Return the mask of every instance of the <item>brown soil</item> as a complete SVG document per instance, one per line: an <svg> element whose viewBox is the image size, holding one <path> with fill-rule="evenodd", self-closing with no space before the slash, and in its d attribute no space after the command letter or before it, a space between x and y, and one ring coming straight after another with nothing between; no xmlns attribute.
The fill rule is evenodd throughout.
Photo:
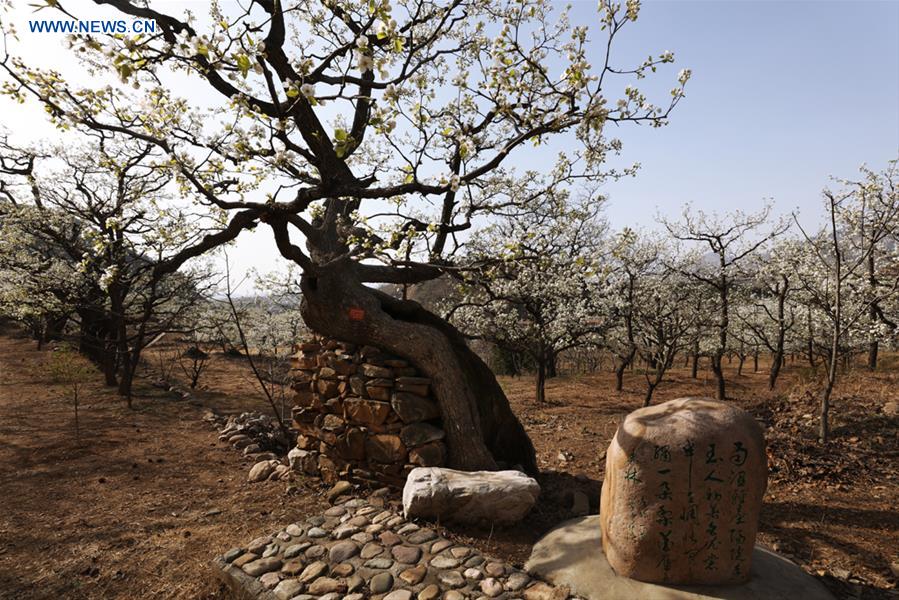
<svg viewBox="0 0 899 600"><path fill-rule="evenodd" d="M62 386L53 384L45 373L50 351L37 351L31 341L6 328L0 340L0 598L217 598L223 595L208 566L212 556L324 507L323 488L315 480L297 479L290 494L286 482L245 483L249 463L217 439L217 433L201 419L205 411L269 410L242 359L215 355L195 401L183 402L141 380L132 411L111 391L94 382L83 391L80 441L75 438L72 411ZM731 375L730 395L769 426L770 483L762 518L760 541L791 557L844 598L895 598L896 580L889 565L899 559L899 495L897 418L883 415L883 403L896 398L897 371L850 374L839 387L834 408L834 441L823 448L814 441L814 387L803 367L789 368L774 394L766 390L764 373ZM532 379L501 378L503 384L537 447L544 493L537 508L520 527L498 531L452 530L445 533L521 565L537 537L566 517L573 488L587 492L596 511L606 447L621 417L641 404L644 382L638 373L627 376L624 393L613 393L611 374L550 380L547 405L535 406ZM677 371L658 389L655 401L713 392L711 379L691 380L687 372ZM166 352L151 352L151 366Z"/></svg>
<svg viewBox="0 0 899 600"><path fill-rule="evenodd" d="M236 451L217 441L217 432L202 421L203 409L140 382L133 410L128 410L114 393L96 383L84 389L80 415L82 435L80 442L75 438L73 414L62 386L50 384L45 371L50 352L36 350L33 341L0 334L0 587L0 599L63 598L223 598L209 566L213 556L303 517L326 506L317 481L294 481L302 492L286 494L286 482L245 483L249 466ZM210 377L218 390L203 401L218 408L233 408L239 403L256 410L266 405L248 401L239 393L250 386L244 378L226 377L229 361L222 360Z"/></svg>

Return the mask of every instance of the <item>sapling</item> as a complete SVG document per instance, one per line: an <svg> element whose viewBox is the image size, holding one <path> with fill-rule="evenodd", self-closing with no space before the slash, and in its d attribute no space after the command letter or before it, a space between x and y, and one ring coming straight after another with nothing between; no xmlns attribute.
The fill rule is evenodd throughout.
<svg viewBox="0 0 899 600"><path fill-rule="evenodd" d="M66 396L73 408L76 437L76 442L80 445L79 403L83 386L93 379L97 372L90 362L80 353L68 346L61 346L51 354L49 368L52 379L55 383L64 387L66 391Z"/></svg>

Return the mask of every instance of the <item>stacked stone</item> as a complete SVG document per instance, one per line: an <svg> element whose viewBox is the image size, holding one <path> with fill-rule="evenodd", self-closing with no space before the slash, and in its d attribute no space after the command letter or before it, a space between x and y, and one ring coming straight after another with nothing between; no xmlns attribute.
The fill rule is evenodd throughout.
<svg viewBox="0 0 899 600"><path fill-rule="evenodd" d="M473 548L445 539L432 530L408 521L383 503L383 498L368 499L350 499L304 521L292 524L273 535L259 538L242 547L233 549L214 561L219 574L239 597L290 599L359 600L366 597L389 600L423 600L475 598L541 600L566 600L568 590L532 580L526 573L503 562L489 559Z"/></svg>
<svg viewBox="0 0 899 600"><path fill-rule="evenodd" d="M301 344L292 369L294 400L293 419L298 432L297 447L288 454L292 468L313 475L318 475L329 484L343 478L368 483L378 482L401 486L408 472L419 466L442 466L447 458L439 409L430 391L430 379L421 376L408 362L370 346L361 347L332 340L318 339Z"/></svg>
<svg viewBox="0 0 899 600"><path fill-rule="evenodd" d="M219 440L228 443L245 455L256 460L267 460L279 455L283 456L289 445L287 437L281 429L277 420L273 417L253 412L245 412L240 414L227 417L212 415L212 420L220 431Z"/></svg>

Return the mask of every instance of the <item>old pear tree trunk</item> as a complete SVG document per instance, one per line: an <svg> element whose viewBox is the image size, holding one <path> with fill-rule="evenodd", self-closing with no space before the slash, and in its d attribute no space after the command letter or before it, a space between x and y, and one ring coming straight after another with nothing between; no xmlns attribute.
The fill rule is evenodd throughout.
<svg viewBox="0 0 899 600"><path fill-rule="evenodd" d="M524 429L510 408L508 401L490 369L467 345L456 329L414 301L397 299L361 283L355 275L354 262L331 263L316 276L302 276L301 285L303 294L302 315L307 325L314 330L328 336L362 345L373 345L406 359L432 380L432 389L439 403L449 451L448 466L464 470L495 470L501 467L519 465L532 474L537 471L534 448Z"/></svg>

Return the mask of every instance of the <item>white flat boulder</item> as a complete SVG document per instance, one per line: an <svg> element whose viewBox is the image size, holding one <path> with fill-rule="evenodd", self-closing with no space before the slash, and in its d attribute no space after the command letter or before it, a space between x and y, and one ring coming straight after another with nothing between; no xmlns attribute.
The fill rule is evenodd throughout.
<svg viewBox="0 0 899 600"><path fill-rule="evenodd" d="M470 472L434 467L412 469L407 478L403 493L403 507L406 518L438 519L445 522L492 524L510 524L518 522L533 508L540 493L540 487L536 480L519 471L480 471Z"/></svg>

